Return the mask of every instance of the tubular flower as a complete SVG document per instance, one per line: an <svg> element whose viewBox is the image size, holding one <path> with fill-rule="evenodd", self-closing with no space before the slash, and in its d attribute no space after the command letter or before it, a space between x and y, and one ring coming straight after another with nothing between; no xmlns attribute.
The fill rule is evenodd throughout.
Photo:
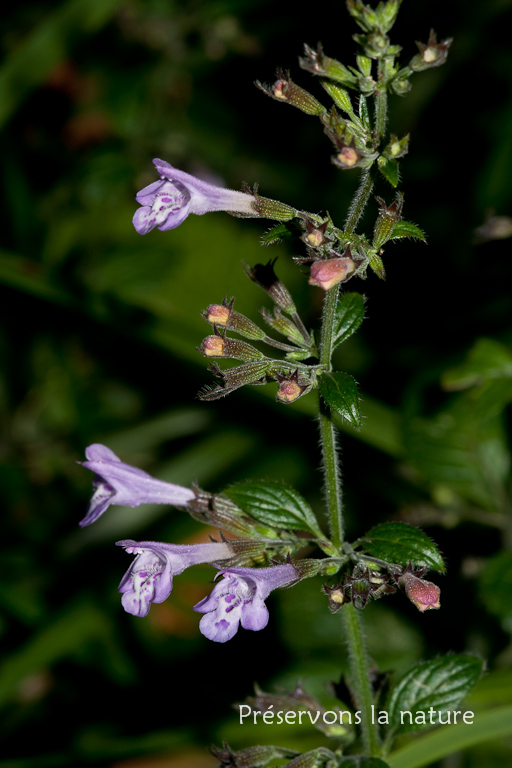
<svg viewBox="0 0 512 768"><path fill-rule="evenodd" d="M194 610L205 614L201 619L199 627L202 634L212 641L224 643L232 638L238 630L239 622L244 629L259 631L268 624L269 614L264 602L272 590L293 584L300 578L296 569L291 563L265 568L229 568L216 575L224 577L216 585L210 595L194 606Z"/></svg>
<svg viewBox="0 0 512 768"><path fill-rule="evenodd" d="M125 551L136 556L117 589L122 595L122 605L127 612L142 618L148 614L151 603L161 603L169 597L173 584L173 576L182 573L186 568L199 563L222 561L234 555L228 544L224 542L215 542L191 545L177 545L148 541L138 542L131 540L116 541L117 546L125 547Z"/></svg>
<svg viewBox="0 0 512 768"><path fill-rule="evenodd" d="M123 505L134 507L144 503L155 503L185 506L195 498L195 493L190 489L155 479L142 470L124 463L106 446L99 444L93 444L85 450L87 461L81 462L83 466L94 472L96 476L93 481L94 492L90 502L86 515L79 524L83 527L92 523L104 513L110 504Z"/></svg>
<svg viewBox="0 0 512 768"><path fill-rule="evenodd" d="M254 207L255 197L252 195L211 185L185 172L174 168L166 162L159 159L154 159L154 164L162 179L154 182L141 190L136 196L136 200L142 207L137 210L133 217L133 225L139 234L144 235L156 227L162 231L170 230L179 226L190 213L201 215L212 211L221 210L253 215L258 215Z"/></svg>

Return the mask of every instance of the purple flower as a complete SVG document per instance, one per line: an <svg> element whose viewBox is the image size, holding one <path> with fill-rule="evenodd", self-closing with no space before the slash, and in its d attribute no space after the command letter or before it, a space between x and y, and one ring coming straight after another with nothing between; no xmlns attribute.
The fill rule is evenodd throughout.
<svg viewBox="0 0 512 768"><path fill-rule="evenodd" d="M144 503L158 503L179 506L186 506L188 502L195 498L195 493L190 489L155 479L142 470L124 463L106 446L99 444L94 444L86 448L85 452L87 460L81 465L94 472L96 476L93 481L94 492L88 508L87 513L80 523L82 527L91 524L103 514L110 504L123 505L134 507Z"/></svg>
<svg viewBox="0 0 512 768"><path fill-rule="evenodd" d="M217 642L226 642L236 634L240 622L243 628L255 631L263 629L268 624L269 614L264 602L272 590L294 583L299 577L295 567L289 563L266 568L231 568L221 571L217 576L223 575L222 580L216 584L211 594L193 607L195 611L205 613L200 622L200 632L211 640Z"/></svg>
<svg viewBox="0 0 512 768"><path fill-rule="evenodd" d="M187 173L174 168L166 162L155 158L153 161L162 180L154 182L143 189L135 197L142 207L137 210L133 218L133 225L138 233L144 235L156 227L163 231L174 229L182 223L191 212L200 215L211 211L222 210L257 215L253 206L255 196L211 185Z"/></svg>
<svg viewBox="0 0 512 768"><path fill-rule="evenodd" d="M148 541L138 542L131 540L116 541L117 546L123 546L127 552L136 556L122 580L117 591L122 592L122 605L126 611L141 618L148 614L151 602L160 603L168 598L172 590L173 576L181 573L190 566L200 563L221 561L234 556L228 544L224 542L215 542L191 545L177 545Z"/></svg>

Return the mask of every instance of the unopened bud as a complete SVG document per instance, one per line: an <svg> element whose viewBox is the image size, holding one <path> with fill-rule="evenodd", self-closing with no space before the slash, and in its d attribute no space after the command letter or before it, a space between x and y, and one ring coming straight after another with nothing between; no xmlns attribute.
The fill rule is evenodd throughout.
<svg viewBox="0 0 512 768"><path fill-rule="evenodd" d="M232 358L246 362L255 362L261 360L265 357L262 353L251 345L239 340L229 339L223 336L216 335L212 335L205 338L202 343L200 350L206 357L221 358Z"/></svg>
<svg viewBox="0 0 512 768"><path fill-rule="evenodd" d="M209 336L204 339L201 346L201 350L205 356L212 357L223 357L226 344L226 340L219 336Z"/></svg>
<svg viewBox="0 0 512 768"><path fill-rule="evenodd" d="M316 285L327 291L334 286L349 279L356 269L356 263L350 255L315 262L311 268L311 273L309 281L309 285Z"/></svg>
<svg viewBox="0 0 512 768"><path fill-rule="evenodd" d="M255 83L258 88L268 95L277 100L286 102L296 107L307 114L316 116L326 111L324 106L311 94L302 88L293 83L288 72L279 69L277 72L277 80L272 87L266 86L258 81Z"/></svg>
<svg viewBox="0 0 512 768"><path fill-rule="evenodd" d="M402 576L398 578L398 582L404 589L407 596L421 612L432 609L436 609L440 608L440 590L438 586L431 582L421 579L409 572L405 572Z"/></svg>
<svg viewBox="0 0 512 768"><path fill-rule="evenodd" d="M232 309L233 304L233 300L228 304L211 304L206 311L202 313L205 320L217 327L224 328L228 330L232 330L241 335L252 340L262 340L265 336L265 332L261 329L250 319Z"/></svg>
<svg viewBox="0 0 512 768"><path fill-rule="evenodd" d="M207 321L220 327L227 327L231 313L229 306L215 304L209 306L207 310Z"/></svg>

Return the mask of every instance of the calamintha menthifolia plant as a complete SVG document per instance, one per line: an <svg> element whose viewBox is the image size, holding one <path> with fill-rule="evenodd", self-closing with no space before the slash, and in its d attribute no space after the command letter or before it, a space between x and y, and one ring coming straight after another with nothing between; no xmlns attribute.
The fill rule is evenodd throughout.
<svg viewBox="0 0 512 768"><path fill-rule="evenodd" d="M121 461L106 445L89 445L83 465L94 473L94 494L82 525L90 525L113 504L161 503L178 507L198 521L219 530L218 541L194 545L128 540L117 542L133 559L119 586L124 609L135 616L146 617L152 604L169 599L174 577L197 563L210 563L215 572L213 591L196 605L201 633L214 642L226 643L240 630L262 631L270 620L265 600L273 590L293 587L306 578L318 579L318 598L343 626L350 663L346 684L347 700L335 711L327 711L299 685L294 691L275 694L259 691L240 707L240 716L262 717L265 723L305 716L332 742L305 753L273 746L255 746L234 752L227 744L213 750L223 767L252 768L277 764L295 768L385 767L396 735L452 721L446 715L453 712L468 722L457 707L481 674L482 660L467 654L450 655L416 665L387 693L371 672L360 618L368 602L401 592L422 612L440 608L440 588L425 577L429 571L445 572L445 564L435 544L420 529L403 523L380 523L354 542L345 539L342 486L335 419L344 419L356 427L360 424L358 385L348 373L332 369L333 352L360 328L366 311L363 294L345 288L372 273L385 278L383 255L387 243L409 237L424 239L421 229L403 218L404 195L399 189L399 160L408 153L409 136L387 135L388 95L407 96L413 74L445 63L451 39L438 41L434 31L407 65L397 63L401 48L389 39L401 0L390 0L372 8L357 0L347 0L348 11L361 31L353 36L359 48L354 67L327 56L320 43L316 49L306 46L300 66L318 79L333 104L325 106L280 69L273 85L256 84L268 95L318 119L334 150L332 162L341 170L360 174L360 182L344 223L260 196L257 186L237 192L210 185L158 159L154 161L159 178L138 193L133 225L142 236L157 228L164 232L178 227L188 215L224 210L241 217L260 217L278 222L262 239L267 244L293 239L302 254L294 260L309 270L310 290L325 292L320 333L307 328L290 293L275 273L274 262L244 266L248 277L264 290L273 306L261 312L268 331L241 313L228 298L207 307L202 314L212 330L200 346L217 381L199 394L204 402L221 398L244 386L276 382L277 401L290 405L303 396L317 399L324 491L329 527L325 533L308 503L297 491L280 482L246 481L213 494L198 487L186 488L159 480ZM376 200L375 221L371 234L357 231L361 216L369 202ZM215 360L238 360L234 367L222 368Z"/></svg>

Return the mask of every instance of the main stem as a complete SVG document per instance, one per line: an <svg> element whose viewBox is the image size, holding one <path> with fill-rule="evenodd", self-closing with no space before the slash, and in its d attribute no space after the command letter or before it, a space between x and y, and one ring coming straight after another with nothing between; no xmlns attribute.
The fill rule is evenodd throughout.
<svg viewBox="0 0 512 768"><path fill-rule="evenodd" d="M375 757L381 754L377 729L372 717L373 694L370 682L368 658L359 614L352 604L343 605L342 613L349 652L352 682L361 716L361 728L364 747L369 756ZM336 548L341 548L344 536L342 483L337 451L336 431L329 408L320 398L319 418L326 498L330 523L331 539ZM330 371L332 367L332 357L334 341L334 323L339 291L339 286L335 286L327 292L324 305L321 336L320 363ZM375 171L374 166L363 172L358 189L350 208L344 231L347 236L353 233L368 201L373 188ZM379 87L375 94L375 143L378 147L382 141L386 127L387 111L387 94L385 88Z"/></svg>
<svg viewBox="0 0 512 768"><path fill-rule="evenodd" d="M342 483L337 448L336 429L332 419L332 415L327 405L320 398L319 419L324 476L324 485L330 524L331 540L336 547L340 548L344 540ZM323 313L321 337L320 362L327 370L331 370L332 365L331 361L333 349L334 335L334 322L339 290L339 286L335 286L326 293ZM369 169L363 172L359 186L351 206L344 232L349 235L353 232L368 200L373 187L373 175Z"/></svg>
<svg viewBox="0 0 512 768"><path fill-rule="evenodd" d="M373 696L369 676L369 665L361 623L360 614L351 603L342 607L342 614L353 679L351 681L354 687L357 699L356 703L361 714L361 731L365 752L372 757L380 756L381 751L372 711Z"/></svg>

